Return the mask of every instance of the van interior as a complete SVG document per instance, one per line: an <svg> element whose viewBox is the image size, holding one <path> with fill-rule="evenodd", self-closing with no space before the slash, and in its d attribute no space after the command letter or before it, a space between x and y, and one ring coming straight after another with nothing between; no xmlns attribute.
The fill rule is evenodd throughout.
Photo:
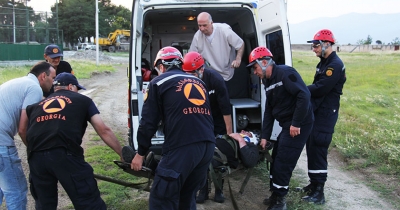
<svg viewBox="0 0 400 210"><path fill-rule="evenodd" d="M244 41L245 47L240 67L236 69L232 80L234 85L227 88L231 99L232 109L232 114L235 131L248 130L258 134L261 129L262 116L261 111L261 81L250 69L245 67L248 63L248 57L253 48L258 47L258 40L255 21L255 16L248 6L243 6L241 7L193 7L181 9L159 9L155 8L145 11L143 22L143 30L141 39L142 43L142 68L144 67L152 69L154 60L159 49L166 46L173 46L180 50L184 56L187 53L194 35L198 29L197 22L197 15L202 12L207 12L211 14L214 23L226 23L230 25L234 32L240 36ZM271 51L277 64L285 64L282 36L282 31L278 30L267 35L267 46ZM157 132L156 136L162 137L162 132ZM142 81L140 86L146 85Z"/></svg>

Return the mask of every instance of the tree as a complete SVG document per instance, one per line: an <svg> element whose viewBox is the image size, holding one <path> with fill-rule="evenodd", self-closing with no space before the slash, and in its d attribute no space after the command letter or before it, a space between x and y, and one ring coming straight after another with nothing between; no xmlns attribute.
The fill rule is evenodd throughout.
<svg viewBox="0 0 400 210"><path fill-rule="evenodd" d="M65 43L77 43L79 37L95 37L95 1L91 0L60 0L58 7L59 14L58 15L58 19L59 29L63 31ZM111 3L111 0L99 0L98 6L99 8L99 35L108 36L108 34L116 29L130 29L130 20L131 12L126 8L121 6L117 6ZM49 23L52 27L56 22L56 17L52 17ZM56 5L54 4L51 8L53 14L56 14Z"/></svg>
<svg viewBox="0 0 400 210"><path fill-rule="evenodd" d="M118 13L115 13L117 14L112 16L112 20L111 27L113 31L117 29L130 29L131 27L131 20L130 22L131 15L131 11L126 8L122 6L117 6L119 7L112 8ZM111 14L113 14L112 12Z"/></svg>
<svg viewBox="0 0 400 210"><path fill-rule="evenodd" d="M63 30L64 38L65 42L70 43L76 43L79 36L80 37L84 37L95 34L95 28L94 24L95 18L95 6L93 1L83 0L60 0L58 7L58 25L60 30ZM57 16L56 9L56 3L51 8L54 15L51 21L52 25L57 23L56 16Z"/></svg>
<svg viewBox="0 0 400 210"><path fill-rule="evenodd" d="M14 40L14 26L15 28L15 33L16 41L19 42L23 41L27 41L28 37L28 32L27 34L28 27L31 28L34 23L40 20L40 15L36 15L33 11L31 7L26 7L25 1L12 0L0 0L0 42L8 42L12 43ZM31 35L29 33L29 41L34 40ZM15 23L13 22L15 17Z"/></svg>
<svg viewBox="0 0 400 210"><path fill-rule="evenodd" d="M368 45L372 43L372 38L369 34L366 40L362 39L361 39L357 41L357 45Z"/></svg>
<svg viewBox="0 0 400 210"><path fill-rule="evenodd" d="M38 21L40 22L36 22L34 26L34 35L33 35L36 41L40 43L45 43L47 44L51 38L49 38L50 33L48 29L49 29L49 24L45 21Z"/></svg>
<svg viewBox="0 0 400 210"><path fill-rule="evenodd" d="M366 41L365 39L364 45L365 44L371 44L372 42L372 38L369 34Z"/></svg>
<svg viewBox="0 0 400 210"><path fill-rule="evenodd" d="M363 45L365 42L365 40L361 39L357 41L356 44L359 45Z"/></svg>
<svg viewBox="0 0 400 210"><path fill-rule="evenodd" d="M376 44L378 45L382 45L382 41L378 40L376 40Z"/></svg>
<svg viewBox="0 0 400 210"><path fill-rule="evenodd" d="M397 36L392 42L393 45L400 45L400 40Z"/></svg>

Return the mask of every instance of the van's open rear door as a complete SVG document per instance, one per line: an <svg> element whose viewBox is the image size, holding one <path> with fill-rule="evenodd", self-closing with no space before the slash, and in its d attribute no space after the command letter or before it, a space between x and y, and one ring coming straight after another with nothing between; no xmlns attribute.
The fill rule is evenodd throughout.
<svg viewBox="0 0 400 210"><path fill-rule="evenodd" d="M289 30L287 20L287 9L286 0L260 0L258 6L257 18L260 34L259 33L260 41L260 46L264 46L268 47L271 51L273 55L277 55L273 52L284 53L285 61L284 63L278 63L281 64L292 65L292 60L290 43ZM280 39L278 43L276 39Z"/></svg>
<svg viewBox="0 0 400 210"><path fill-rule="evenodd" d="M257 8L256 18L258 22L259 32L259 42L260 46L265 46L270 49L274 57L275 63L280 64L292 65L292 60L290 42L289 32L287 20L287 7L286 0L259 0ZM280 126L278 124L276 120L271 138L276 140L281 130ZM262 99L261 106L262 104L262 113L264 113L265 107L265 97L261 97ZM265 95L265 90L266 89L262 88L262 94Z"/></svg>
<svg viewBox="0 0 400 210"><path fill-rule="evenodd" d="M137 149L137 143L136 136L138 125L138 117L141 116L139 106L140 108L143 104L142 77L141 72L141 59L142 55L136 52L141 52L142 44L142 36L143 38L142 29L142 19L143 9L140 5L138 0L134 0L133 3L132 13L132 17L131 24L132 22L130 56L128 73L129 77L129 99L129 115L129 143L133 148Z"/></svg>

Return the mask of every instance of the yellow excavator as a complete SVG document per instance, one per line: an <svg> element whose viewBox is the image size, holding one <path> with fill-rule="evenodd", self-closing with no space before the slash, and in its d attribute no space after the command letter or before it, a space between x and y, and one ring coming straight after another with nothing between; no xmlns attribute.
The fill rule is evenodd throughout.
<svg viewBox="0 0 400 210"><path fill-rule="evenodd" d="M122 46L126 43L129 47L130 37L130 30L129 30L118 29L113 32L109 33L108 37L106 38L99 38L99 43L98 41L99 46L99 50L102 51L114 52L117 50L125 50ZM96 45L97 41L95 38L94 42Z"/></svg>

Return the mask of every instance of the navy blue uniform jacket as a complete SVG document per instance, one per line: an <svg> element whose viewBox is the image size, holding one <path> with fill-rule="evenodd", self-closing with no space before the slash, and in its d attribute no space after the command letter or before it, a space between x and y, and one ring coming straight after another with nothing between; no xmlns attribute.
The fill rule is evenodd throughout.
<svg viewBox="0 0 400 210"><path fill-rule="evenodd" d="M345 67L342 61L337 55L334 50L327 58L321 58L320 62L317 64L316 71L314 78L313 84L308 86L311 94L311 100L313 107L314 111L321 107L330 108L338 111L340 104L340 95L342 95L342 91L344 84L346 80Z"/></svg>
<svg viewBox="0 0 400 210"><path fill-rule="evenodd" d="M156 131L161 119L164 124L164 130L165 140L163 144L163 153L179 147L198 142L207 141L215 143L215 138L213 132L213 121L211 113L211 109L207 92L204 82L196 77L185 73L179 69L172 69L152 79L148 87L148 93L143 106L141 118L137 134L138 148L138 154L144 156L148 151L151 144L151 139Z"/></svg>
<svg viewBox="0 0 400 210"><path fill-rule="evenodd" d="M273 64L272 74L269 79L263 79L263 84L264 82L267 97L265 107L263 124L262 139L269 139L271 135L275 118L278 121L280 126L284 129L288 129L292 125L296 127L314 122L314 117L310 100L310 92L302 79L296 70L290 66Z"/></svg>
<svg viewBox="0 0 400 210"><path fill-rule="evenodd" d="M214 122L214 135L221 134L226 134L226 127L225 122L222 115L231 115L231 108L228 91L226 87L225 82L222 76L218 72L214 70L204 69L203 77L202 79L206 85L206 88L208 92L211 106L212 114Z"/></svg>

